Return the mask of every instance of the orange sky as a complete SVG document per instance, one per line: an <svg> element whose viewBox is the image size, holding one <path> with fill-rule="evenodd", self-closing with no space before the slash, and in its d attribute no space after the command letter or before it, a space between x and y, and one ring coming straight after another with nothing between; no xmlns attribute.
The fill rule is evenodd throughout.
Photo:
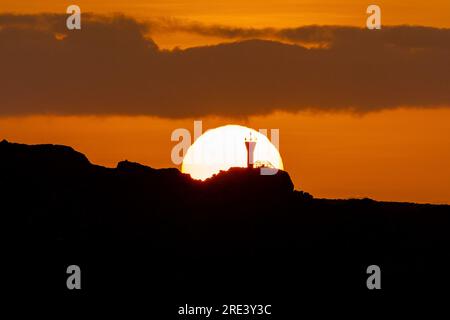
<svg viewBox="0 0 450 320"><path fill-rule="evenodd" d="M75 4L79 5L83 12L108 13L123 13L143 20L159 18L172 18L209 24L257 28L266 27L274 27L281 28L315 24L324 25L348 25L364 27L366 22L366 9L368 5L374 3L380 6L382 10L382 23L388 25L397 25L402 24L441 27L450 27L450 0L380 0L376 1L356 0L187 0L120 0L116 1L104 0L78 0L74 1L54 0L2 0L0 4L0 12L32 13L45 12L51 12L64 13L68 5ZM184 47L204 44L219 43L220 39L182 33L153 34L152 36L161 48Z"/></svg>
<svg viewBox="0 0 450 320"><path fill-rule="evenodd" d="M450 26L450 3L446 0L380 0L376 1L356 0L243 0L118 0L114 1L106 0L78 0L74 1L54 0L43 0L39 1L31 0L1 0L0 11L7 12L33 13L40 12L64 12L68 5L77 4L85 11L106 13L119 12L143 18L156 17L176 17L204 22L259 27L264 26L281 27L310 24L335 24L365 26L365 10L369 4L376 4L381 7L385 24L414 24L434 26Z"/></svg>
<svg viewBox="0 0 450 320"><path fill-rule="evenodd" d="M255 128L279 128L281 153L286 169L291 175L297 188L310 192L315 196L333 198L368 197L380 200L450 203L450 109L402 109L375 112L360 116L343 113L304 113L294 114L278 113L262 117L251 117L246 120L205 117L194 120L203 120L205 129L231 123L246 125ZM286 0L266 1L246 0L211 1L203 0L113 1L99 0L94 1L2 0L0 6L0 12L32 13L41 12L64 12L67 5L77 3L83 10L101 13L121 12L143 19L166 17L219 25L250 27L294 27L310 24L334 24L364 26L367 1L351 0L302 1ZM126 159L157 167L173 166L170 160L170 151L174 144L170 139L171 130L182 127L192 130L193 119L171 120L148 117L35 116L27 117L0 117L0 138L23 143L55 143L69 145L86 154L93 163L114 167L117 162ZM413 24L440 27L450 27L450 0L421 1L417 0L399 1L376 1L382 7L383 24ZM189 34L177 33L163 33L151 35L161 47L170 48L216 43L224 40Z"/></svg>

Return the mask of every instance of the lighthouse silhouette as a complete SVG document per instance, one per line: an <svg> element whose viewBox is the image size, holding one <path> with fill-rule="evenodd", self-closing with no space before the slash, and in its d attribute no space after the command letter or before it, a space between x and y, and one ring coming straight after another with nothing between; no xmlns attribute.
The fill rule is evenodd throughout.
<svg viewBox="0 0 450 320"><path fill-rule="evenodd" d="M252 134L251 131L248 138L245 138L245 143L247 151L247 168L254 168L254 151L256 144L256 138L254 138L253 139Z"/></svg>

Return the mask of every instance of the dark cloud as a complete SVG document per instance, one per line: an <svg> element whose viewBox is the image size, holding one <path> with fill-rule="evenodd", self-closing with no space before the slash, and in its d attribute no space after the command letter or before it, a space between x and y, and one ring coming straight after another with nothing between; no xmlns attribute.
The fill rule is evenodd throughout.
<svg viewBox="0 0 450 320"><path fill-rule="evenodd" d="M417 107L450 106L450 29L443 29L409 26L389 27L373 31L350 27L328 26L310 26L293 29L232 29L211 27L208 32L212 35L242 39L233 43L171 51L160 50L147 35L155 27L155 23L143 24L124 16L104 17L83 14L82 30L66 31L64 15L0 15L0 98L0 115L38 114L111 114L154 115L164 117L184 117L208 115L242 116L269 113L275 110L296 111L307 109L314 110L350 110L356 112L365 112L402 106ZM241 40L245 38L267 38L322 45L313 48L267 40ZM208 29L204 26L198 25L190 33Z"/></svg>
<svg viewBox="0 0 450 320"><path fill-rule="evenodd" d="M217 37L227 39L236 39L269 38L276 37L279 30L272 28L264 28L260 29L252 28L245 28L233 27L218 25L206 25L201 23L172 18L161 18L147 21L146 24L148 26L151 33L167 33L182 32L198 34L204 36Z"/></svg>

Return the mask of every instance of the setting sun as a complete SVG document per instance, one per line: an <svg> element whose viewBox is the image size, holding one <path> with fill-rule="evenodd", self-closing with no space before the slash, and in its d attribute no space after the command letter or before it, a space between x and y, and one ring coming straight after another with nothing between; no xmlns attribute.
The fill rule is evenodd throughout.
<svg viewBox="0 0 450 320"><path fill-rule="evenodd" d="M283 163L279 152L266 136L257 131L243 126L235 125L228 125L206 131L203 135L198 138L188 150L182 164L182 172L190 174L192 178L204 180L218 173L222 170L227 170L232 167L247 167L247 152L245 144L246 139L251 139L256 142L253 152L253 161L255 166L267 166L283 170Z"/></svg>

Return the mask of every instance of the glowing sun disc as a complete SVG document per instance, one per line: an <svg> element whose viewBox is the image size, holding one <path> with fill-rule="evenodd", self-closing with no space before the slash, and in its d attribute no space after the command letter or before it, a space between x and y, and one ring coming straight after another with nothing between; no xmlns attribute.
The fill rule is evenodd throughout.
<svg viewBox="0 0 450 320"><path fill-rule="evenodd" d="M247 152L245 144L245 139L251 137L256 140L256 144L253 157L255 163L261 163L270 164L272 167L283 170L283 163L279 152L266 136L253 129L237 125L228 125L209 130L199 137L190 147L184 157L181 170L184 173L190 174L192 178L197 179L204 180L223 170L225 171L232 167L247 167Z"/></svg>

